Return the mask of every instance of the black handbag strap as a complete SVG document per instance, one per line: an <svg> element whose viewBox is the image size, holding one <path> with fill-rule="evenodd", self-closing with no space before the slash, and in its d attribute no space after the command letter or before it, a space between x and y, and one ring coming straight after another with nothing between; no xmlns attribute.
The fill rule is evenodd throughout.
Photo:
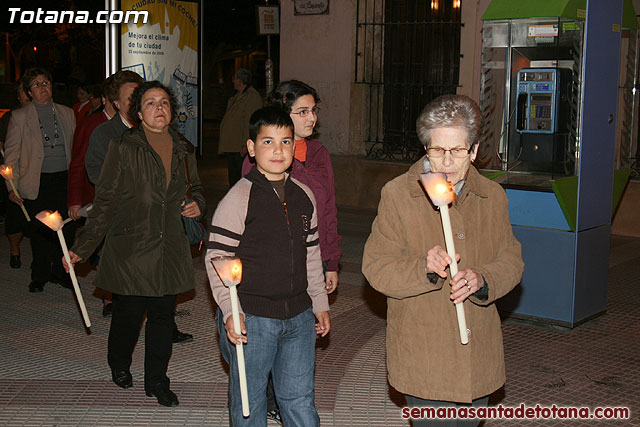
<svg viewBox="0 0 640 427"><path fill-rule="evenodd" d="M186 177L188 186L186 194L186 197L190 199L192 198L192 194L190 176L188 160L188 156L185 155L184 158L186 174Z"/></svg>

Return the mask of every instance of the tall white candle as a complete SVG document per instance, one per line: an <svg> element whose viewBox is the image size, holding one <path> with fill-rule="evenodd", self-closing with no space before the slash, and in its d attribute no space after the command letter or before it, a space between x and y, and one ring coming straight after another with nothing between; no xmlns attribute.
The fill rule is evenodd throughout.
<svg viewBox="0 0 640 427"><path fill-rule="evenodd" d="M0 173L10 184L14 193L17 197L21 197L14 183L13 178L12 167L8 165L0 165ZM21 202L20 206L27 221L30 222L31 220L23 204ZM3 155L4 158L4 154Z"/></svg>
<svg viewBox="0 0 640 427"><path fill-rule="evenodd" d="M53 230L56 231L62 248L65 259L69 268L69 273L71 277L74 290L78 303L80 307L84 322L87 328L91 328L91 322L90 322L82 294L80 290L73 266L70 257L66 242L62 229L65 223L63 222L59 212L41 211L36 216L36 218Z"/></svg>
<svg viewBox="0 0 640 427"><path fill-rule="evenodd" d="M450 219L448 205L439 206L442 221L447 252L452 261L450 265L450 269L451 277L455 276L458 272L458 268L456 258L455 246L454 244ZM455 305L461 343L466 345L469 341L468 338L465 314L463 303L457 303Z"/></svg>
<svg viewBox="0 0 640 427"><path fill-rule="evenodd" d="M241 335L241 329L238 298L236 286L241 282L242 274L242 264L240 259L236 257L222 257L213 257L211 261L217 273L224 285L228 287L230 292L230 299L232 311L232 320L234 328L236 334ZM241 398L242 409L244 417L250 417L250 412L244 354L244 350L242 342L236 342L236 348L237 360Z"/></svg>
<svg viewBox="0 0 640 427"><path fill-rule="evenodd" d="M82 314L84 322L87 328L91 328L91 324L83 298L82 294L80 290L76 274L70 258L69 252L67 247L65 238L62 231L62 227L56 231L63 251L64 256L66 261L69 266L69 273L71 277L74 289L75 294L79 304Z"/></svg>
<svg viewBox="0 0 640 427"><path fill-rule="evenodd" d="M246 374L243 346L242 342L238 342L236 345L237 358L241 396L242 409L244 417L249 417L250 415ZM241 335L241 327L239 313L238 297L237 292L236 285L230 285L229 287L233 321L234 328L236 334Z"/></svg>
<svg viewBox="0 0 640 427"><path fill-rule="evenodd" d="M20 206L27 221L30 222L31 220L29 215L26 210L23 203L21 203ZM12 179L9 180L9 181L12 188L16 196L20 197L20 195Z"/></svg>
<svg viewBox="0 0 640 427"><path fill-rule="evenodd" d="M447 252L452 260L450 267L451 278L458 273L455 248L450 218L449 214L448 205L455 200L455 193L450 182L447 181L445 174L432 172L420 174L419 178L433 204L439 208L444 234ZM461 344L468 344L468 333L463 303L457 303L455 306Z"/></svg>

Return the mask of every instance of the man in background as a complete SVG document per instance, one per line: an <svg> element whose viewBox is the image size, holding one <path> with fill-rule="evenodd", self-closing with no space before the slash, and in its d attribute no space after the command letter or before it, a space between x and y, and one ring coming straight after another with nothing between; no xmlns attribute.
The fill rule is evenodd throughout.
<svg viewBox="0 0 640 427"><path fill-rule="evenodd" d="M263 106L263 100L257 90L251 86L252 82L252 75L250 71L240 67L236 72L232 80L236 94L229 99L226 112L221 123L218 153L227 156L229 187L233 186L241 177L242 164L246 151L246 142L249 138L248 126L251 115L257 110Z"/></svg>

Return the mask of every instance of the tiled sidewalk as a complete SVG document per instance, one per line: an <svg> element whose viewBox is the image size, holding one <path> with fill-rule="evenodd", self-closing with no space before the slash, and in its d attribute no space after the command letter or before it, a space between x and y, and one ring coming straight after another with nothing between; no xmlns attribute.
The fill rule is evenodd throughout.
<svg viewBox="0 0 640 427"><path fill-rule="evenodd" d="M141 336L133 361L134 388L121 390L111 382L106 360L106 343L110 319L101 316L102 304L93 289L94 272L85 272L80 281L93 325L89 334L85 330L72 291L48 283L43 293L31 294L26 290L29 279L29 241L22 243L23 268L16 270L8 268L8 244L0 244L0 426L34 426L227 425L226 398L227 372L218 350L217 332L213 318L214 309L201 256L195 258L196 290L180 299L177 321L180 329L194 335L194 342L175 345L169 372L174 390L182 403L177 408L163 408L144 394L142 380L144 341ZM491 403L516 406L523 402L530 405L629 406L634 411L640 411L640 330L640 239L613 237L611 258L609 304L607 314L571 331L550 327L535 327L511 321L503 325L507 370L507 385L491 397ZM332 297L332 332L328 338L317 340L316 400L323 426L408 426L399 416L403 397L387 385L385 359L385 299L366 284L360 272L362 251L373 216L370 212L340 209L339 220L344 252L339 290ZM595 422L536 420L527 425L591 425ZM640 425L637 415L630 420L611 422L606 425ZM495 419L484 424L494 426L524 424Z"/></svg>

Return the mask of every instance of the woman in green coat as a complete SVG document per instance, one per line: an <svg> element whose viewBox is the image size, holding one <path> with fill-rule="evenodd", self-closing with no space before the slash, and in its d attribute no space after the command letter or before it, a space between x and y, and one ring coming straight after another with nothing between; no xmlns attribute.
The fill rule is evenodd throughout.
<svg viewBox="0 0 640 427"><path fill-rule="evenodd" d="M194 276L190 249L181 216L199 218L205 211L205 201L197 170L193 145L169 125L175 119L176 103L171 90L157 81L143 83L133 93L131 99L131 117L141 125L125 133L120 140L111 140L96 190L93 208L70 253L73 264L89 257L100 243L104 240L98 275L98 287L113 292L113 313L108 344L108 359L114 383L123 388L132 387L130 368L133 350L138 339L140 327L145 310L147 314L145 341L145 390L148 396L155 396L160 404L166 406L178 406L177 396L169 389L169 379L166 374L172 348L173 310L177 295L194 288ZM184 203L190 181L194 202Z"/></svg>

